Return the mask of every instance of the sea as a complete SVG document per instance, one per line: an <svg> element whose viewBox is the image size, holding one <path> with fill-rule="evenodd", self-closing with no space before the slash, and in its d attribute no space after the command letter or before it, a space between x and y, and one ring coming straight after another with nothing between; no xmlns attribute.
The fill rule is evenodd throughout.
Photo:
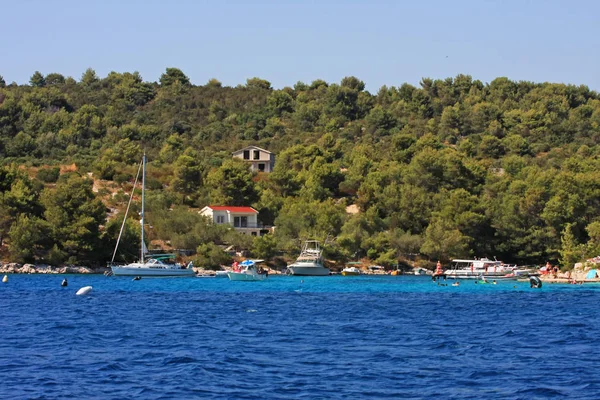
<svg viewBox="0 0 600 400"><path fill-rule="evenodd" d="M458 286L436 284L427 276L337 276L317 277L271 276L264 282L233 282L225 278L145 278L135 281L130 278L95 275L8 275L8 282L0 284L0 399L434 399L600 399L599 349L600 315L600 285L545 284L541 289L531 289L528 282L500 281L495 284L478 284L465 280ZM76 292L85 285L94 287L87 296L76 296ZM65 276L69 286L60 287Z"/></svg>

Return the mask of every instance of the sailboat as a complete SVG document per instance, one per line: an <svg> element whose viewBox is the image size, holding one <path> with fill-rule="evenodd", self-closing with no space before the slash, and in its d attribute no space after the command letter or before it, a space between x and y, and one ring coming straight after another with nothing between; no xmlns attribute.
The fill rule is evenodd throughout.
<svg viewBox="0 0 600 400"><path fill-rule="evenodd" d="M114 260L126 220L130 205L133 197L134 189L132 191L116 245L110 265L113 275L118 276L175 277L193 277L195 274L191 262L187 266L179 264L174 261L175 256L172 254L148 254L144 239L145 190L146 172L146 155L144 154L140 167L142 170L142 194L141 217L141 240L140 261L124 265L118 265L114 264ZM140 172L138 168L138 173L133 187L135 188Z"/></svg>

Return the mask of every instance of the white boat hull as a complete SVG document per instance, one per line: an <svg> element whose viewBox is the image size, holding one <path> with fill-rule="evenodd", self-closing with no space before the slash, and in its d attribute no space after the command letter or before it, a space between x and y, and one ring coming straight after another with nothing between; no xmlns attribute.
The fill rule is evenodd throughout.
<svg viewBox="0 0 600 400"><path fill-rule="evenodd" d="M228 272L227 275L231 281L261 281L267 279L267 274L250 273L240 272Z"/></svg>
<svg viewBox="0 0 600 400"><path fill-rule="evenodd" d="M193 269L189 268L152 268L141 266L143 265L135 266L128 265L126 266L112 266L111 269L114 276L131 276L154 277L194 277L195 273Z"/></svg>
<svg viewBox="0 0 600 400"><path fill-rule="evenodd" d="M344 276L357 276L361 274L361 270L355 267L347 267L342 270L341 273Z"/></svg>
<svg viewBox="0 0 600 400"><path fill-rule="evenodd" d="M305 266L301 265L297 265L291 264L293 265L288 266L289 273L292 275L305 276L326 276L330 275L330 270L320 265L309 265Z"/></svg>
<svg viewBox="0 0 600 400"><path fill-rule="evenodd" d="M500 274L471 272L469 271L461 272L451 271L447 271L444 273L447 279L481 279L482 277L488 280L515 280L519 277L514 274Z"/></svg>

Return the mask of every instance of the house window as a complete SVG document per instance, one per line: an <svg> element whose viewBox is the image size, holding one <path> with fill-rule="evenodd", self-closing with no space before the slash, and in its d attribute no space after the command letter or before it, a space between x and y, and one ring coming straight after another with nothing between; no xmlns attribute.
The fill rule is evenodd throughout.
<svg viewBox="0 0 600 400"><path fill-rule="evenodd" d="M216 220L217 224L223 224L225 221L225 219L223 215L218 215L217 217L216 215Z"/></svg>
<svg viewBox="0 0 600 400"><path fill-rule="evenodd" d="M247 217L245 216L236 216L238 217L234 217L234 227L243 228L247 227Z"/></svg>
<svg viewBox="0 0 600 400"><path fill-rule="evenodd" d="M259 150L254 150L254 160L259 160L260 158L260 154Z"/></svg>
<svg viewBox="0 0 600 400"><path fill-rule="evenodd" d="M243 159L245 160L249 160L250 158L250 151L248 150L244 150L243 155Z"/></svg>
<svg viewBox="0 0 600 400"><path fill-rule="evenodd" d="M258 170L262 172L266 171L265 170L265 164L263 163L259 163L258 166Z"/></svg>
<svg viewBox="0 0 600 400"><path fill-rule="evenodd" d="M251 236L257 236L257 232L251 232Z"/></svg>

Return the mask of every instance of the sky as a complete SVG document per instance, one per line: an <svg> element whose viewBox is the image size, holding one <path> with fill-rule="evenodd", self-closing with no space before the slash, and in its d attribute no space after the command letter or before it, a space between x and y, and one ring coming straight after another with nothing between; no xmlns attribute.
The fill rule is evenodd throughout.
<svg viewBox="0 0 600 400"><path fill-rule="evenodd" d="M112 72L140 72L145 81L157 81L167 67L178 67L197 85L203 85L214 77L227 86L245 84L247 78L257 77L268 80L276 88L292 86L299 81L309 83L317 79L337 84L346 76L355 76L365 82L367 90L374 93L383 85L398 86L406 82L417 86L422 77L438 79L467 74L486 83L498 77L539 82L559 82L586 86L600 91L600 2L586 0L574 1L545 0L365 1L281 1L89 0L0 0L0 73L8 83L27 84L34 71L38 70L44 74L55 72L78 79L87 68L93 68L101 78Z"/></svg>

